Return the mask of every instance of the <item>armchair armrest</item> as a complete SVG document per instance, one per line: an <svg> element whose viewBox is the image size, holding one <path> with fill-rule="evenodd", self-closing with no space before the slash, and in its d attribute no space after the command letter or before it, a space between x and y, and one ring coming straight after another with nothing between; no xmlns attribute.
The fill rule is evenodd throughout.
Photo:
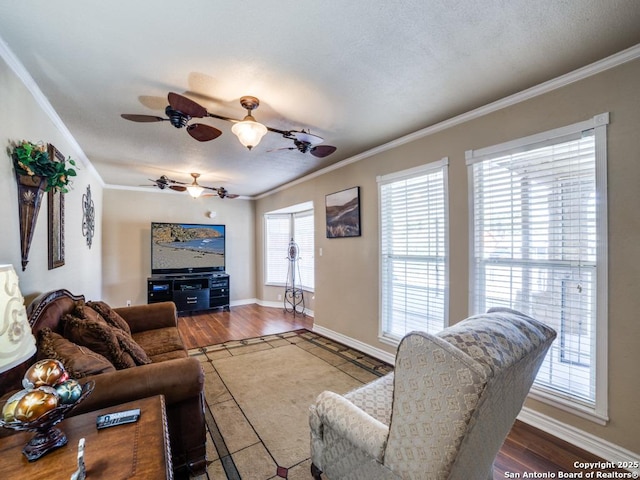
<svg viewBox="0 0 640 480"><path fill-rule="evenodd" d="M322 424L327 426L335 431L341 436L373 458L382 464L389 431L388 427L359 408L342 396L332 392L325 391L318 396L315 406L315 413ZM314 426L312 422L312 430Z"/></svg>
<svg viewBox="0 0 640 480"><path fill-rule="evenodd" d="M200 395L204 387L204 374L201 364L197 359L191 357L164 361L92 376L80 380L81 385L90 379L95 382L94 390L74 411L74 415L160 394L164 395L168 407L183 400Z"/></svg>
<svg viewBox="0 0 640 480"><path fill-rule="evenodd" d="M128 307L114 308L113 310L121 316L129 325L132 333L168 327L177 327L177 311L174 302L162 302L146 305L139 305Z"/></svg>

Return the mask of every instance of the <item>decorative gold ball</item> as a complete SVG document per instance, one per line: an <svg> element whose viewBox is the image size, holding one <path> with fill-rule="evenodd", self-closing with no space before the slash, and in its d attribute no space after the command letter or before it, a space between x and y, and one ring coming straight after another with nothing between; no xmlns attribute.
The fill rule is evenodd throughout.
<svg viewBox="0 0 640 480"><path fill-rule="evenodd" d="M3 407L2 413L2 417L5 422L12 422L15 420L14 413L19 400L30 391L28 389L24 389L14 394L8 399Z"/></svg>
<svg viewBox="0 0 640 480"><path fill-rule="evenodd" d="M61 362L54 359L44 359L33 364L26 372L23 379L23 387L28 388L35 388L46 385L50 386L54 386L67 380L69 376Z"/></svg>
<svg viewBox="0 0 640 480"><path fill-rule="evenodd" d="M14 416L16 420L24 422L30 422L35 420L47 412L58 406L58 397L53 389L47 389L44 387L36 390L32 390L25 394L18 402L14 411Z"/></svg>

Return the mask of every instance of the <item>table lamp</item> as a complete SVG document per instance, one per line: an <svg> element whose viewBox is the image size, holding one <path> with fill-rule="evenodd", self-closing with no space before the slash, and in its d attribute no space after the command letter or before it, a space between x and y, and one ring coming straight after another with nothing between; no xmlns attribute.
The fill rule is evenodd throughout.
<svg viewBox="0 0 640 480"><path fill-rule="evenodd" d="M36 345L27 316L23 297L18 286L18 277L12 265L0 265L0 374L8 371L26 361L36 353Z"/></svg>

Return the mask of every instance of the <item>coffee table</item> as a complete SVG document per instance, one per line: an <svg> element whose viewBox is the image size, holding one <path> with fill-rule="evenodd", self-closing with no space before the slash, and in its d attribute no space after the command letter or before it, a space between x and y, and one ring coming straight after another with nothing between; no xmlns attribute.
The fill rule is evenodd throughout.
<svg viewBox="0 0 640 480"><path fill-rule="evenodd" d="M55 479L68 480L77 468L77 447L80 439L85 438L84 455L87 479L117 480L126 478L150 480L157 479L172 479L173 475L164 396L159 395L87 413L66 419L57 426L67 435L68 443L33 462L29 462L22 453L22 449L35 433L29 432L20 432L0 439L0 476L3 480L18 479ZM139 408L141 412L138 422L109 427L101 430L96 429L96 417L103 414L119 412Z"/></svg>

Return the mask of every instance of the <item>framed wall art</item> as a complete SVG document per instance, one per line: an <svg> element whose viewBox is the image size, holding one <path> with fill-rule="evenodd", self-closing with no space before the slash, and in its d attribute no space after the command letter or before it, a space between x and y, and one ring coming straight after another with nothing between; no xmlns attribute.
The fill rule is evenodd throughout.
<svg viewBox="0 0 640 480"><path fill-rule="evenodd" d="M65 265L64 224L64 193L55 190L51 190L47 193L48 211L48 269L51 270ZM61 152L57 150L55 146L48 144L48 150L49 158L64 162L65 160Z"/></svg>
<svg viewBox="0 0 640 480"><path fill-rule="evenodd" d="M334 193L326 195L325 199L326 213L326 238L353 237L361 236L360 212L359 187L354 187Z"/></svg>

